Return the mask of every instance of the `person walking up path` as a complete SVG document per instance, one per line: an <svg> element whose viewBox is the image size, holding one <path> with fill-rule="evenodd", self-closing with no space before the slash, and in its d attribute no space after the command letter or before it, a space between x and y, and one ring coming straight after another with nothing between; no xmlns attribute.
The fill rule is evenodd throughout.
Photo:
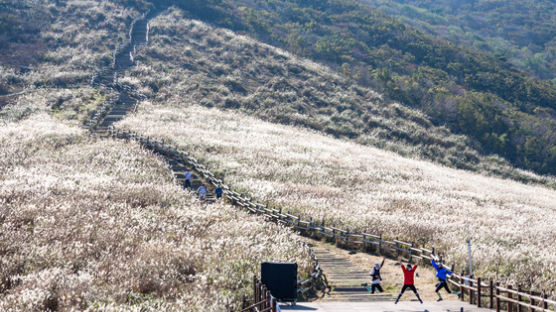
<svg viewBox="0 0 556 312"><path fill-rule="evenodd" d="M215 194L217 199L221 199L223 194L223 190L221 185L217 185L219 186L215 189Z"/></svg>
<svg viewBox="0 0 556 312"><path fill-rule="evenodd" d="M435 291L439 297L437 301L442 301L443 299L440 293L440 291L443 287L448 293L451 293L450 289L449 289L447 281L448 275L450 275L454 273L443 266L443 264L438 264L433 260L435 259L431 259L431 263L432 265L436 270L437 271L436 276L439 280L437 284L436 285L436 289Z"/></svg>
<svg viewBox="0 0 556 312"><path fill-rule="evenodd" d="M189 171L186 171L184 175L185 175L185 188L191 188L192 184L191 183L192 175L191 171L187 170Z"/></svg>
<svg viewBox="0 0 556 312"><path fill-rule="evenodd" d="M412 290L415 294L417 298L420 302L422 304L423 302L420 297L414 285L414 275L420 261L415 265L413 267L409 262L406 267L400 260L401 266L404 276L404 284L395 302L395 304L397 304L404 292L408 289Z"/></svg>
<svg viewBox="0 0 556 312"><path fill-rule="evenodd" d="M372 277L370 290L373 295L377 289L380 293L384 291L380 284L382 280L382 278L380 274L380 270L383 266L385 261L385 257L380 264L376 263L372 269L369 274ZM369 290L369 288L367 285L367 289Z"/></svg>
<svg viewBox="0 0 556 312"><path fill-rule="evenodd" d="M208 190L207 189L205 185L203 184L201 184L197 190L197 192L201 199L204 200L206 196Z"/></svg>

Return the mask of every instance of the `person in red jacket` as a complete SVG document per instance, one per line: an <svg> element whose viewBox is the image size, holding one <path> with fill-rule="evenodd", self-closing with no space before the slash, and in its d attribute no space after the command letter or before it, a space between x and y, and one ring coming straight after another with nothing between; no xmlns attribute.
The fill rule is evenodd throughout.
<svg viewBox="0 0 556 312"><path fill-rule="evenodd" d="M405 291L408 289L412 290L414 292L421 304L423 303L414 285L414 275L420 261L419 259L419 263L413 266L409 263L405 267L402 262L401 266L404 276L404 284L395 302L396 305Z"/></svg>

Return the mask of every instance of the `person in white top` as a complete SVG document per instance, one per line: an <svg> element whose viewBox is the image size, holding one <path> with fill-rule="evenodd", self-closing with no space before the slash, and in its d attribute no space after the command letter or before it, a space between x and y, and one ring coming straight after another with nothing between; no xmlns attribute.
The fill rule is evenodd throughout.
<svg viewBox="0 0 556 312"><path fill-rule="evenodd" d="M371 270L369 274L371 277L371 287L370 291L374 294L376 289L380 292L383 292L383 288L381 287L380 283L382 280L380 273L380 270L384 264L385 260L385 258L384 257L382 261L379 265L377 262Z"/></svg>

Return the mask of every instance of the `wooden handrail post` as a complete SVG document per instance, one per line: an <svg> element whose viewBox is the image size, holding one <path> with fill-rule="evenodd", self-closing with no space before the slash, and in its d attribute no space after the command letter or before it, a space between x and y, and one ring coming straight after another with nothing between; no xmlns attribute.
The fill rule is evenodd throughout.
<svg viewBox="0 0 556 312"><path fill-rule="evenodd" d="M259 310L263 309L263 305L262 301L264 298L264 293L263 291L264 289L262 284L259 284L259 297L257 303L258 301L257 309Z"/></svg>
<svg viewBox="0 0 556 312"><path fill-rule="evenodd" d="M513 312L513 303L510 301L508 301L507 304L507 311L509 312ZM512 293L511 292L507 292L508 297L509 299L513 299ZM511 284L506 287L510 290L512 290Z"/></svg>
<svg viewBox="0 0 556 312"><path fill-rule="evenodd" d="M523 299L521 295L522 290L521 285L518 285L518 293L517 298L518 302L522 302ZM523 312L522 305L520 304L519 303L517 308L518 312Z"/></svg>
<svg viewBox="0 0 556 312"><path fill-rule="evenodd" d="M499 296L500 296L500 292L499 287L500 285L497 281L496 286L496 311L499 312L501 311L501 307L500 306L501 302Z"/></svg>
<svg viewBox="0 0 556 312"><path fill-rule="evenodd" d="M494 305L494 283L492 279L490 280L489 289L489 308L492 309L493 309Z"/></svg>
<svg viewBox="0 0 556 312"><path fill-rule="evenodd" d="M543 307L546 311L548 308L548 302L547 304L546 300L548 297L545 290L543 290Z"/></svg>
<svg viewBox="0 0 556 312"><path fill-rule="evenodd" d="M363 251L367 251L367 247L366 238L365 234L362 234L362 245Z"/></svg>
<svg viewBox="0 0 556 312"><path fill-rule="evenodd" d="M254 276L254 303L256 303L260 301L259 298L259 288L258 281L256 276Z"/></svg>
<svg viewBox="0 0 556 312"><path fill-rule="evenodd" d="M261 309L263 309L267 308L267 290L266 285L263 284L261 289L262 297Z"/></svg>
<svg viewBox="0 0 556 312"><path fill-rule="evenodd" d="M409 260L411 263L412 259L412 250L415 244L416 243L412 242L409 250Z"/></svg>
<svg viewBox="0 0 556 312"><path fill-rule="evenodd" d="M469 292L469 304L473 304L473 283L470 279L469 281L469 287L470 285ZM470 277L471 279L471 276Z"/></svg>
<svg viewBox="0 0 556 312"><path fill-rule="evenodd" d="M277 305L276 300L273 296L271 300L272 312L277 312L276 305Z"/></svg>
<svg viewBox="0 0 556 312"><path fill-rule="evenodd" d="M395 244L396 254L397 258L400 258L400 252L398 242L399 238L397 237L396 236Z"/></svg>
<svg viewBox="0 0 556 312"><path fill-rule="evenodd" d="M462 285L463 281L461 275L459 275L458 277L457 275L457 279L459 286L459 293L460 291L459 298L461 300L463 300L463 289Z"/></svg>
<svg viewBox="0 0 556 312"><path fill-rule="evenodd" d="M378 252L381 256L382 254L382 234L379 235L378 250Z"/></svg>
<svg viewBox="0 0 556 312"><path fill-rule="evenodd" d="M460 284L461 300L464 301L465 301L465 288L463 287L465 283L464 276L464 272L462 269L460 276Z"/></svg>
<svg viewBox="0 0 556 312"><path fill-rule="evenodd" d="M477 305L480 309L481 305L481 279L479 276L477 279Z"/></svg>
<svg viewBox="0 0 556 312"><path fill-rule="evenodd" d="M531 296L530 299L530 304L533 306L535 306L536 302L535 301ZM532 297L534 294L532 290L531 291L530 289L529 293ZM532 312L533 312L536 310L532 308L528 309Z"/></svg>
<svg viewBox="0 0 556 312"><path fill-rule="evenodd" d="M266 307L266 287L263 283L261 291L262 295L261 301L262 301L261 305L261 309L265 309Z"/></svg>

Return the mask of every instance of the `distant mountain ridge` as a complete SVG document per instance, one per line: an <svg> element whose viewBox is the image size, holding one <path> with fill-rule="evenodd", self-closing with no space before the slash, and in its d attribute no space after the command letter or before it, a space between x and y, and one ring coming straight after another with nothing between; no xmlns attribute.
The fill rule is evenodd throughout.
<svg viewBox="0 0 556 312"><path fill-rule="evenodd" d="M548 0L491 0L469 1L440 0L359 0L385 13L399 18L403 21L415 26L424 31L448 40L454 43L473 47L479 50L494 54L500 58L507 59L512 63L532 75L542 79L551 80L556 84L556 2Z"/></svg>

